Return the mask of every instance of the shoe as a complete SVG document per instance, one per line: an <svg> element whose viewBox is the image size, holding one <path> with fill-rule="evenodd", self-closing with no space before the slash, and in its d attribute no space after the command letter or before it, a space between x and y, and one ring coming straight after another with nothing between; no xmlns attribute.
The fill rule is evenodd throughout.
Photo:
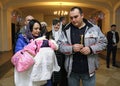
<svg viewBox="0 0 120 86"><path fill-rule="evenodd" d="M107 64L107 68L111 68L108 66Z"/></svg>
<svg viewBox="0 0 120 86"><path fill-rule="evenodd" d="M117 65L111 65L114 67L120 67Z"/></svg>

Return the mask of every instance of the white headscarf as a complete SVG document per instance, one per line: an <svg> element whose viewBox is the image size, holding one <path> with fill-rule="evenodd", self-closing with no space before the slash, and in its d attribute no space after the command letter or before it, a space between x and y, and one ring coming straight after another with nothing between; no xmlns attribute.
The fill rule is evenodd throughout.
<svg viewBox="0 0 120 86"><path fill-rule="evenodd" d="M62 23L60 23L60 27L58 31L55 31L54 29L54 25L52 25L52 33L55 40L57 42L61 34L62 28Z"/></svg>

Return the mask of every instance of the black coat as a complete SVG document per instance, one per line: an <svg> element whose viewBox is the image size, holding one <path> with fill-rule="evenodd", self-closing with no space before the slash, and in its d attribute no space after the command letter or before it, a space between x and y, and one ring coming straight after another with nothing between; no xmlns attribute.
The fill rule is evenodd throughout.
<svg viewBox="0 0 120 86"><path fill-rule="evenodd" d="M60 71L58 72L54 72L52 76L52 82L59 82L60 81L62 76L62 72L65 71L64 67L65 55L62 53L58 51L55 51L56 56L58 64L60 67ZM54 38L52 34L52 31L51 31L47 33L46 34L46 38L49 39L53 39L54 41Z"/></svg>
<svg viewBox="0 0 120 86"><path fill-rule="evenodd" d="M114 44L115 44L112 39L113 39L113 34L110 30L108 33L107 31L107 34L108 46L110 45L110 46ZM117 44L119 41L119 36L118 32L115 32L116 42Z"/></svg>

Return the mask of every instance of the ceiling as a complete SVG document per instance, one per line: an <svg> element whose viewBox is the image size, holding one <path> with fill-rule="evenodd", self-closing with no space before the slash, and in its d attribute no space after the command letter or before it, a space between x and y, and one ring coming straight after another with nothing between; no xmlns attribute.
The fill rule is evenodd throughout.
<svg viewBox="0 0 120 86"><path fill-rule="evenodd" d="M3 0L1 1L11 2L9 1L14 2L12 1L16 2L17 4L20 3L24 2L22 7L21 5L18 9L22 11L22 13L28 12L31 13L38 13L36 12L43 13L45 15L53 15L53 11L58 10L65 10L69 11L71 7L76 6L81 6L83 10L84 13L88 15L93 13L97 11L101 11L100 9L95 7L96 4L96 7L98 3L99 5L99 7L102 8L103 6L107 6L103 8L107 8L108 6L108 9L112 8L112 6L113 6L118 2L120 1L120 0L28 0L30 1L26 0L21 0L18 2L15 1L19 1L17 0ZM72 5L69 5L67 4L69 3ZM56 2L57 3L52 3L52 2ZM60 3L60 2L62 2L61 6ZM72 4L71 3L75 3L73 4ZM46 3L43 3L44 2ZM12 3L11 4L12 6ZM25 3L27 4L24 4Z"/></svg>
<svg viewBox="0 0 120 86"><path fill-rule="evenodd" d="M61 10L63 9L69 11L71 7L76 6L81 6L83 10L84 13L88 15L93 13L97 11L102 11L100 10L99 10L95 7L94 7L96 4L96 7L99 2L99 7L103 7L103 5L107 7L104 8L107 8L108 6L109 9L113 7L111 6L113 6L119 2L120 2L120 0L0 0L0 4L1 2L4 6L13 7L13 9L16 9L22 11L22 13L28 12L35 13L43 13L45 15L53 15L53 11L57 10ZM62 5L61 4L61 7L59 3L55 3L54 5L50 5L51 3L52 2L65 2L69 3L67 2L76 3L82 3L80 4L64 5ZM46 2L45 5L41 2Z"/></svg>
<svg viewBox="0 0 120 86"><path fill-rule="evenodd" d="M22 13L23 13L27 11L27 12L31 12L34 13L32 12L38 13L36 12L42 13L47 16L48 15L53 15L53 11L60 10L64 10L69 11L72 6L61 6L63 7L57 6L32 6L28 7L23 7L18 9L22 11ZM97 10L96 9L84 7L82 8L85 14L87 13L88 15L92 10L93 12Z"/></svg>

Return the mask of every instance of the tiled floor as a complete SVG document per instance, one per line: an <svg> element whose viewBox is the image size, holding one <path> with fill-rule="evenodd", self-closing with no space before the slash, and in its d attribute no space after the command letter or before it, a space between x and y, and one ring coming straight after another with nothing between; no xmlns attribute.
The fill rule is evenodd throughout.
<svg viewBox="0 0 120 86"><path fill-rule="evenodd" d="M106 52L107 51L105 51L101 53L102 54L99 56L104 58L100 58L100 67L96 72L96 86L120 86L120 68L116 68L111 66L108 70L108 68L106 68L105 58L104 60ZM10 61L11 55L12 57L12 52L2 52L4 53L0 53L0 86L14 86L13 70L13 66ZM119 66L120 58L118 57L120 54L120 49L117 54L117 58L118 64Z"/></svg>

